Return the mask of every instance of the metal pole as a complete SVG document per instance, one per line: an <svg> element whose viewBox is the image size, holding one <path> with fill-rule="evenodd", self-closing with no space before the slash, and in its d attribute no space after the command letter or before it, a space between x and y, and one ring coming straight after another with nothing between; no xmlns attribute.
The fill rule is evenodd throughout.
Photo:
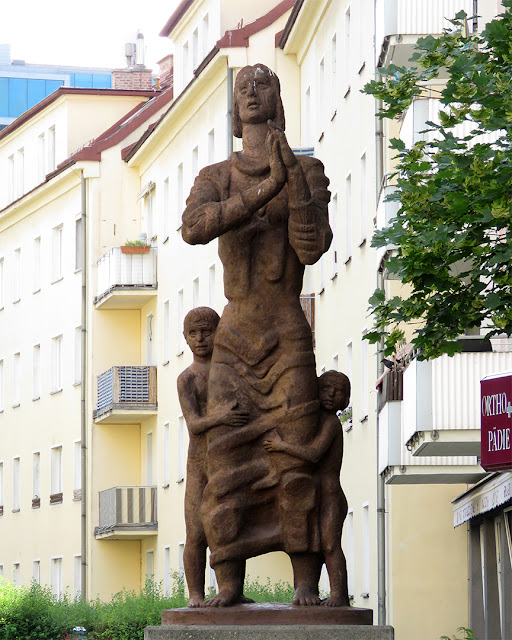
<svg viewBox="0 0 512 640"><path fill-rule="evenodd" d="M87 270L88 263L87 254L87 202L86 193L87 183L82 168L81 175L81 193L82 259L81 320L81 596L83 600L87 600L87 476L87 391L88 387L87 382Z"/></svg>

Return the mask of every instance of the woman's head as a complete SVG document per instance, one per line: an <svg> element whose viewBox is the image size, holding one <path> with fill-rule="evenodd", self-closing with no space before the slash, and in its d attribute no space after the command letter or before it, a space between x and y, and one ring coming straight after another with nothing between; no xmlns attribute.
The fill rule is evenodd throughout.
<svg viewBox="0 0 512 640"><path fill-rule="evenodd" d="M240 70L235 81L233 112L233 135L241 139L243 124L248 123L255 124L265 122L269 119L273 120L278 127L284 130L285 126L284 111L280 95L280 86L279 79L269 68L262 64L258 64L251 66L247 66Z"/></svg>

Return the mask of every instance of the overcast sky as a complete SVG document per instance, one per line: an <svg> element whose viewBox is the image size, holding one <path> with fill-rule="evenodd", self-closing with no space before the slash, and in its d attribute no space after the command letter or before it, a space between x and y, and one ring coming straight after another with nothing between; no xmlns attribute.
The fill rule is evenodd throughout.
<svg viewBox="0 0 512 640"><path fill-rule="evenodd" d="M2 5L0 24L0 44L11 44L11 58L34 64L57 64L116 68L125 66L124 43L135 42L138 29L144 34L146 47L146 65L158 72L156 62L171 51L170 41L158 35L180 0L89 0L79 3L68 0L6 0Z"/></svg>

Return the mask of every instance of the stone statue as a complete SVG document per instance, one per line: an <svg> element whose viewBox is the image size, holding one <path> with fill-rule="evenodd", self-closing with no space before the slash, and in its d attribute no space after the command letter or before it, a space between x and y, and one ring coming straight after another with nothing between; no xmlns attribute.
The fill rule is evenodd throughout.
<svg viewBox="0 0 512 640"><path fill-rule="evenodd" d="M216 238L224 271L224 290L228 301L216 331L208 379L206 417L237 414L237 426L225 419L205 427L205 484L200 503L201 520L220 590L205 606L227 606L241 601L246 559L278 549L288 553L292 562L295 588L294 605L318 605L318 578L323 556L320 528L320 500L315 464L285 451L266 451L263 442L274 429L290 445L305 446L315 441L319 431L320 407L311 332L299 302L305 265L315 263L328 250L332 237L328 221L329 183L320 160L293 154L284 134L285 123L278 77L262 64L243 68L236 78L233 115L234 135L242 138L244 151L233 153L229 160L204 168L196 178L183 215L182 236L189 244L205 244Z"/></svg>
<svg viewBox="0 0 512 640"><path fill-rule="evenodd" d="M343 455L343 431L336 412L347 408L350 398L350 381L345 374L332 370L321 375L318 380L321 410L318 435L307 445L292 444L284 441L277 431L272 431L262 443L267 451L280 451L318 465L317 473L320 492L320 519L321 545L330 581L330 597L320 602L324 606L349 606L346 560L340 544L343 524L347 514L348 507L345 495L340 484L340 472Z"/></svg>

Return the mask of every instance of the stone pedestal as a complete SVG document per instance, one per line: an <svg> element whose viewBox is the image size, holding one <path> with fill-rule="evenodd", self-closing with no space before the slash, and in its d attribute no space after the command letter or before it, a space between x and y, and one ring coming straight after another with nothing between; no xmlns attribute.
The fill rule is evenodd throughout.
<svg viewBox="0 0 512 640"><path fill-rule="evenodd" d="M145 628L145 640L393 640L394 634L392 627L380 627L372 625L373 613L371 609L360 609L353 607L295 607L289 604L275 603L259 603L250 605L239 605L223 608L173 609L162 612L162 626Z"/></svg>

